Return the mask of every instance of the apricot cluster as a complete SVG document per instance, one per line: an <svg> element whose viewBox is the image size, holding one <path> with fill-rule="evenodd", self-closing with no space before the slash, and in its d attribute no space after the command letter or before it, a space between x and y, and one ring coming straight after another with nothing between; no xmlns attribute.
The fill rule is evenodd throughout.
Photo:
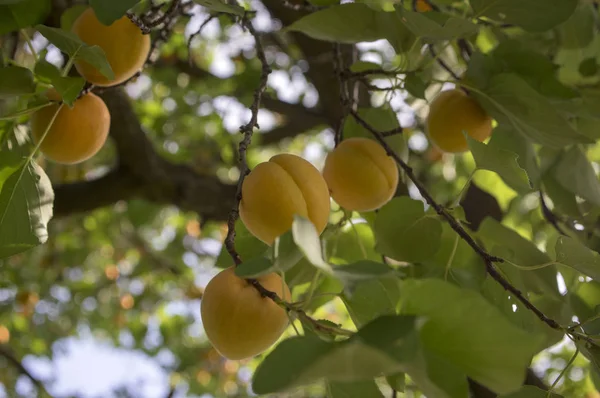
<svg viewBox="0 0 600 398"><path fill-rule="evenodd" d="M363 138L349 138L341 142L327 157L322 174L307 160L292 154L279 154L256 166L244 180L239 211L241 220L252 234L270 246L274 240L292 227L294 216L299 215L311 220L319 234L324 230L328 222L330 207L330 195L341 207L351 211L369 211L381 207L392 198L397 188L399 173L393 159L388 156L384 148L374 140ZM202 299L201 314L207 337L218 352L230 359L243 359L257 355L266 350L277 341L288 325L287 312L270 299L262 297L251 282L238 277L232 267L222 271L210 281L205 290ZM257 279L262 286L275 293L283 300L290 300L291 294L288 287L277 274L272 273Z"/></svg>
<svg viewBox="0 0 600 398"><path fill-rule="evenodd" d="M31 119L31 130L34 141L40 144L40 150L50 160L64 164L75 164L87 160L99 151L107 139L111 118L105 103L96 95L89 93L77 99L72 107L64 106L59 109L58 103L47 106L34 113ZM98 46L102 49L115 77L109 80L92 65L81 59L76 59L74 63L79 74L92 84L98 86L110 86L122 83L134 76L143 66L148 56L151 46L150 37L142 32L128 17L124 16L108 26L101 23L92 8L88 7L77 17L72 26L72 30L85 44ZM54 101L60 101L61 97L56 90L52 89L47 92L47 97Z"/></svg>
<svg viewBox="0 0 600 398"><path fill-rule="evenodd" d="M474 139L480 141L486 140L492 134L492 119L479 104L476 100L460 89L452 89L440 92L430 104L426 125L427 132L432 142L440 149L445 152L454 153L464 152L468 150L468 144L464 132Z"/></svg>

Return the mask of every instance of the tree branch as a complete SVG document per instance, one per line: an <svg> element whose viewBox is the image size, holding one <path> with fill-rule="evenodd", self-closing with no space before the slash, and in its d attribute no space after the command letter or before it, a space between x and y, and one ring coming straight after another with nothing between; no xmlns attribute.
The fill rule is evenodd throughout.
<svg viewBox="0 0 600 398"><path fill-rule="evenodd" d="M121 200L128 200L140 195L143 187L137 179L131 174L122 169L115 169L100 177L93 180L57 185L54 186L55 197L54 206L54 217L60 217L88 211L113 204Z"/></svg>
<svg viewBox="0 0 600 398"><path fill-rule="evenodd" d="M43 383L29 372L22 363L6 345L0 345L0 356L4 357L19 373L25 376L32 381L35 386L42 392L47 396L51 396L47 391Z"/></svg>
<svg viewBox="0 0 600 398"><path fill-rule="evenodd" d="M225 220L234 197L235 187L221 182L217 177L199 174L186 165L176 164L166 160L158 154L143 130L127 95L120 88L106 91L100 94L107 105L111 114L111 125L110 136L115 143L119 161L117 168L100 178L89 181L60 185L55 188L55 216L62 216L110 205L120 200L125 200L137 197L156 203L176 205L183 210L196 212L205 219Z"/></svg>
<svg viewBox="0 0 600 398"><path fill-rule="evenodd" d="M548 317L526 298L522 292L507 281L497 270L494 263L503 262L503 259L491 255L484 250L446 209L435 201L425 187L416 177L411 167L406 164L390 147L378 131L366 121L355 111L351 109L350 113L361 126L368 130L385 149L389 156L391 156L406 174L409 179L413 182L423 198L441 217L445 219L456 233L481 257L485 264L487 273L505 289L520 301L524 306L535 314L540 320L553 329L559 330L563 330L559 323L553 319Z"/></svg>

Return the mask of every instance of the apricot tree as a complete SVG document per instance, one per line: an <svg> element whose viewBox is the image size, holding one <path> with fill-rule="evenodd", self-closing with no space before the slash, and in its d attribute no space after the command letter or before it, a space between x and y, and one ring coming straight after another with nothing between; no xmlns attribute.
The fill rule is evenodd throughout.
<svg viewBox="0 0 600 398"><path fill-rule="evenodd" d="M89 335L125 350L141 352L164 368L164 396L247 396L278 396L478 398L600 397L600 300L599 217L600 19L597 0L89 0L0 0L0 384L9 396L61 396L53 381L35 371L35 359L56 360L65 338ZM101 396L144 396L136 386L108 386Z"/></svg>

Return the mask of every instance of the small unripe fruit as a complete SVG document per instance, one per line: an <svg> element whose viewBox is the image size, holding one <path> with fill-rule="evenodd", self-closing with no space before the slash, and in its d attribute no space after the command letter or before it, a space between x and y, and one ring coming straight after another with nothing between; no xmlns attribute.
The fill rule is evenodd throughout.
<svg viewBox="0 0 600 398"><path fill-rule="evenodd" d="M268 161L257 165L245 179L242 188L242 199L240 203L240 218L248 230L255 236L271 246L275 238L285 233L291 228L295 215L307 218L313 223L319 234L325 229L329 218L330 206L329 194L326 182L316 168L309 162L298 156L290 154L280 154L274 156Z"/></svg>
<svg viewBox="0 0 600 398"><path fill-rule="evenodd" d="M151 46L150 36L143 34L139 27L134 24L128 17L124 16L107 27L99 21L92 8L88 8L73 23L72 30L82 41L89 45L97 45L104 51L106 58L114 73L114 79L109 79L88 63L82 60L77 60L75 64L77 71L89 82L97 86L112 86L123 82L130 78L142 68L148 56Z"/></svg>
<svg viewBox="0 0 600 398"><path fill-rule="evenodd" d="M492 129L492 119L479 104L479 103L460 89L454 89L441 92L431 103L426 123L427 132L432 142L445 152L460 153L468 150L468 144L463 131L476 140L483 141L491 135Z"/></svg>
<svg viewBox="0 0 600 398"><path fill-rule="evenodd" d="M263 297L248 281L237 276L233 266L222 271L213 278L205 288L201 303L201 317L206 334L215 349L226 358L233 360L238 360L252 357L261 353L266 350L276 342L288 326L289 321L286 311L270 299ZM292 298L289 288L275 272L257 278L258 282L268 290L276 293L282 300L288 301Z"/></svg>
<svg viewBox="0 0 600 398"><path fill-rule="evenodd" d="M75 164L89 159L99 151L107 140L111 120L109 111L102 99L92 93L88 93L74 102L73 108L63 105L40 146L40 151L49 159L60 164ZM48 126L60 105L53 104L36 111L31 118L31 132L34 140L37 144L42 138ZM60 100L60 95L52 88L46 95L53 100Z"/></svg>
<svg viewBox="0 0 600 398"><path fill-rule="evenodd" d="M398 186L399 174L398 169L393 159L388 156L384 148L373 139L354 137L342 141L327 157L323 171L324 177L328 185L332 198L344 209L352 211L371 211L379 208L389 201L394 195Z"/></svg>

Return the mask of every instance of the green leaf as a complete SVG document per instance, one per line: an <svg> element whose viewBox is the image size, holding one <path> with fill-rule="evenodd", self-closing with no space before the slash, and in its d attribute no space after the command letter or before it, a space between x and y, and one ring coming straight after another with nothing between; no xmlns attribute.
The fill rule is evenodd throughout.
<svg viewBox="0 0 600 398"><path fill-rule="evenodd" d="M425 91L428 87L427 83L422 80L417 73L413 72L406 74L404 81L404 87L408 92L410 94L417 98L425 99Z"/></svg>
<svg viewBox="0 0 600 398"><path fill-rule="evenodd" d="M520 41L516 40L504 40L492 53L492 57L495 63L495 68L501 67L503 72L511 72L516 74L542 95L550 98L569 99L577 98L580 95L575 90L565 85L558 80L556 71L559 67L550 60L546 54L541 53Z"/></svg>
<svg viewBox="0 0 600 398"><path fill-rule="evenodd" d="M489 142L488 146L511 152L517 155L516 161L520 167L526 171L528 178L534 189L539 188L541 176L536 156L535 150L532 143L525 137L509 126L496 126ZM505 181L508 185L509 181Z"/></svg>
<svg viewBox="0 0 600 398"><path fill-rule="evenodd" d="M348 4L336 5L307 15L299 19L289 26L285 30L301 32L315 39L327 41L336 41L342 43L372 42L383 38L377 22L381 12L376 11L364 4L358 3L352 3Z"/></svg>
<svg viewBox="0 0 600 398"><path fill-rule="evenodd" d="M573 217L581 217L581 212L575 194L564 188L550 172L544 175L542 182L543 182L544 192L549 196L558 212L562 214L569 215Z"/></svg>
<svg viewBox="0 0 600 398"><path fill-rule="evenodd" d="M35 67L35 73L40 77L42 77L48 80L58 92L61 96L62 100L68 105L72 107L76 99L79 95L85 84L85 79L78 77L63 77L57 67L42 59L38 61Z"/></svg>
<svg viewBox="0 0 600 398"><path fill-rule="evenodd" d="M600 319L595 318L600 314L597 307L600 302L600 282L591 280L593 281L580 283L576 288L571 288L568 294L569 303L578 318L580 322L585 322L583 328L587 334L600 334Z"/></svg>
<svg viewBox="0 0 600 398"><path fill-rule="evenodd" d="M272 261L264 257L255 257L242 262L243 263L235 268L235 274L240 277L245 278L254 278L268 273L272 271L273 266Z"/></svg>
<svg viewBox="0 0 600 398"><path fill-rule="evenodd" d="M520 234L487 216L480 226L476 236L484 241L486 247L491 248L490 252L508 260L522 267L535 267L544 264L548 264L552 261L548 255L540 251L533 242L524 238ZM507 263L497 264L513 283L522 290L543 294L548 294L555 297L560 297L556 280L557 269L553 264L540 269L521 270Z"/></svg>
<svg viewBox="0 0 600 398"><path fill-rule="evenodd" d="M576 344L582 354L590 361L591 365L591 370L596 372L600 372L600 346L587 343L580 340L575 342Z"/></svg>
<svg viewBox="0 0 600 398"><path fill-rule="evenodd" d="M400 261L419 262L432 258L439 248L442 231L441 221L435 216L425 215L423 202L403 196L394 198L380 209L377 215L374 228L378 250L383 254Z"/></svg>
<svg viewBox="0 0 600 398"><path fill-rule="evenodd" d="M398 10L402 17L402 21L407 27L411 31L418 37L434 40L451 40L475 34L480 27L466 19L448 15L434 11L424 13L406 10L398 6Z"/></svg>
<svg viewBox="0 0 600 398"><path fill-rule="evenodd" d="M269 249L269 248L266 244L255 237L249 232L241 220L237 220L235 225L236 237L235 244L236 250L242 259L249 259L265 255ZM233 261L224 244L217 258L215 265L221 268L226 268L233 265Z"/></svg>
<svg viewBox="0 0 600 398"><path fill-rule="evenodd" d="M104 25L108 26L125 15L127 11L136 5L141 0L90 0L90 5L93 9L99 21Z"/></svg>
<svg viewBox="0 0 600 398"><path fill-rule="evenodd" d="M363 398L367 397L380 398L384 397L377 385L374 381L363 381L359 382L351 382L347 383L335 382L331 382L327 383L328 398Z"/></svg>
<svg viewBox="0 0 600 398"><path fill-rule="evenodd" d="M519 0L471 0L470 3L477 17L481 16L485 16L500 22L518 25L530 32L539 32L548 30L561 23L567 20L574 11L577 4L577 0L529 0L525 1Z"/></svg>
<svg viewBox="0 0 600 398"><path fill-rule="evenodd" d="M194 2L207 8L210 10L217 12L222 12L231 14L239 16L245 16L245 9L237 5L230 5L220 0L193 0Z"/></svg>
<svg viewBox="0 0 600 398"><path fill-rule="evenodd" d="M348 291L341 297L353 321L357 327L361 327L367 323L382 315L396 314L398 305L400 298L400 287L398 279L394 278L380 278L382 279L371 280L358 283L349 295Z"/></svg>
<svg viewBox="0 0 600 398"><path fill-rule="evenodd" d="M597 206L600 206L600 182L590 162L580 148L576 147L572 147L562 156L560 161L554 170L554 176L559 183L565 188L571 192Z"/></svg>
<svg viewBox="0 0 600 398"><path fill-rule="evenodd" d="M330 382L352 382L369 380L381 375L392 374L402 370L404 364L410 362L416 354L418 347L418 341L414 332L415 318L402 316L386 316L379 318L368 324L348 340L337 342L326 342L314 337L293 337L282 342L262 361L255 372L252 385L255 393L266 394L278 392L295 386L307 384L325 378Z"/></svg>
<svg viewBox="0 0 600 398"><path fill-rule="evenodd" d="M465 134L469 147L474 158L477 168L491 171L497 173L506 183L517 191L524 194L532 190L526 171L517 163L518 155L500 148L497 148L491 144L487 145L476 140Z"/></svg>
<svg viewBox="0 0 600 398"><path fill-rule="evenodd" d="M381 261L381 255L375 251L375 239L373 231L371 227L368 223L356 223L354 220L351 225L346 225L327 240L325 245L328 261L333 264L340 264L357 262L365 259L376 261Z"/></svg>
<svg viewBox="0 0 600 398"><path fill-rule="evenodd" d="M501 396L497 398L563 398L561 395L553 393L549 393L546 391L534 386L527 385L522 387L518 391L505 395Z"/></svg>
<svg viewBox="0 0 600 398"><path fill-rule="evenodd" d="M26 68L15 66L0 67L0 99L5 98L14 97L27 94L31 94L35 92L35 85L32 72Z"/></svg>
<svg viewBox="0 0 600 398"><path fill-rule="evenodd" d="M294 241L312 265L331 275L332 271L330 266L323 258L323 257L319 235L316 229L310 220L304 218L299 216L295 216L292 226L292 230Z"/></svg>
<svg viewBox="0 0 600 398"><path fill-rule="evenodd" d="M66 31L71 31L72 26L75 21L84 11L88 9L89 6L84 4L78 4L68 8L61 14L60 21L60 28Z"/></svg>
<svg viewBox="0 0 600 398"><path fill-rule="evenodd" d="M382 69L381 65L373 62L361 61L357 61L350 66L350 71L355 73L362 72L368 70L378 70ZM380 77L386 77L385 73L382 75L373 75L371 76Z"/></svg>
<svg viewBox="0 0 600 398"><path fill-rule="evenodd" d="M598 72L598 63L595 57L589 57L591 58L587 58L580 63L579 68L579 72L582 76L587 77L595 76Z"/></svg>
<svg viewBox="0 0 600 398"><path fill-rule="evenodd" d="M7 120L16 119L28 115L37 111L38 110L50 105L52 103L46 100L45 102L40 103L36 102L29 104L27 108L16 112L5 115L0 115L0 120Z"/></svg>
<svg viewBox="0 0 600 398"><path fill-rule="evenodd" d="M583 244L576 239L566 236L560 236L557 240L555 246L555 261L575 269L580 272L600 282L600 255Z"/></svg>
<svg viewBox="0 0 600 398"><path fill-rule="evenodd" d="M512 73L501 73L491 78L488 86L482 90L485 94L473 93L488 113L498 121L500 125L505 124L511 125L522 134L537 143L553 148L559 148L576 143L588 143L592 141L576 131L557 111L547 98L542 96L517 75Z"/></svg>
<svg viewBox="0 0 600 398"><path fill-rule="evenodd" d="M285 30L302 32L308 36L318 40L346 43L370 42L387 38L398 53L406 52L414 42L415 37L401 22L399 13L378 11L362 3L347 3L333 6L311 13L299 19L285 29Z"/></svg>
<svg viewBox="0 0 600 398"><path fill-rule="evenodd" d="M560 36L560 42L563 48L572 49L582 49L588 46L594 39L595 23L594 19L595 9L589 4L581 4L569 18L569 19L558 27L558 31Z"/></svg>
<svg viewBox="0 0 600 398"><path fill-rule="evenodd" d="M405 373L396 373L398 374L391 375L386 377L386 380L392 389L398 392L403 392L405 391L406 381L406 377Z"/></svg>
<svg viewBox="0 0 600 398"><path fill-rule="evenodd" d="M486 274L485 266L480 258L473 250L452 228L448 223L443 223L440 247L435 256L430 260L425 261L422 266L416 267L416 270L423 272L418 277L439 278L457 283L459 286L475 288L479 287L485 278Z"/></svg>
<svg viewBox="0 0 600 398"><path fill-rule="evenodd" d="M427 316L427 320L420 330L421 342L427 349L456 366L468 376L497 393L510 393L520 388L523 383L526 370L533 356L539 349L543 336L528 333L512 324L492 305L480 295L473 291L461 289L444 281L434 279L426 280L408 280L402 283L402 313Z"/></svg>
<svg viewBox="0 0 600 398"><path fill-rule="evenodd" d="M354 263L338 266L334 268L334 275L339 279L345 282L353 282L372 279L377 279L383 277L388 276L395 271L389 266L380 262L376 262L367 260L363 260Z"/></svg>
<svg viewBox="0 0 600 398"><path fill-rule="evenodd" d="M0 35L3 35L7 33L32 26L45 19L51 9L51 0L24 0L26 1L15 2L11 4L4 3L4 5L0 5Z"/></svg>
<svg viewBox="0 0 600 398"><path fill-rule="evenodd" d="M65 31L61 29L48 27L43 25L36 25L36 29L49 41L72 58L84 60L94 67L108 79L114 79L114 73L106 58L104 51L98 46L90 46L85 43L77 36L74 33Z"/></svg>
<svg viewBox="0 0 600 398"><path fill-rule="evenodd" d="M5 151L0 152L0 258L5 258L20 253L45 242L48 238L47 225L52 216L54 195L50 181L42 168L35 163L26 161L17 151Z"/></svg>

